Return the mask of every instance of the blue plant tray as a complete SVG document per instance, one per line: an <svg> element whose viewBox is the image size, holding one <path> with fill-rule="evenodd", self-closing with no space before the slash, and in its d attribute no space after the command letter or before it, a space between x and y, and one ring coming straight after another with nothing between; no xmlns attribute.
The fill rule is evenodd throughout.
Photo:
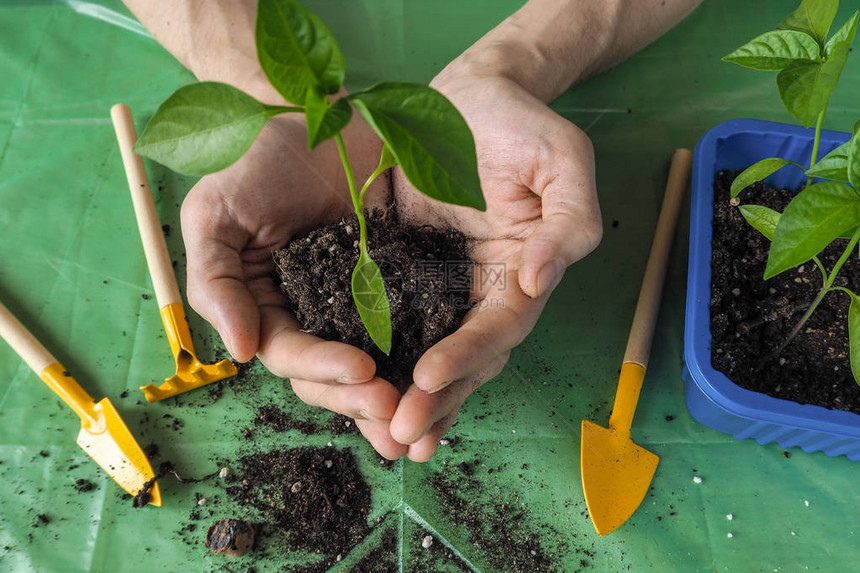
<svg viewBox="0 0 860 573"><path fill-rule="evenodd" d="M860 415L778 399L739 387L711 366L710 300L713 187L715 174L723 169L740 170L764 158L778 156L805 164L810 156L815 130L765 121L738 119L723 123L713 128L700 139L694 151L688 277L684 347L686 402L691 415L702 424L740 439L752 438L761 444L775 442L784 448L797 446L807 452L821 451L829 456L844 455L855 461L860 460ZM767 179L767 183L782 188L798 188L806 177L799 169L784 168ZM822 131L819 158L849 139L849 133Z"/></svg>

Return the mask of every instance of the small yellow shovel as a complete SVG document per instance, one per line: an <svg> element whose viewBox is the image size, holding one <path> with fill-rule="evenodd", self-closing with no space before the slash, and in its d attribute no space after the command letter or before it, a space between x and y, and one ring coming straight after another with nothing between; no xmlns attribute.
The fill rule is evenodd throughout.
<svg viewBox="0 0 860 573"><path fill-rule="evenodd" d="M663 203L649 257L624 357L614 404L607 429L586 420L582 420L581 465L583 489L590 517L599 535L606 535L622 525L637 509L647 492L659 461L658 456L633 442L630 431L650 352L671 245L690 168L692 154L687 149L674 151Z"/></svg>
<svg viewBox="0 0 860 573"><path fill-rule="evenodd" d="M140 387L148 402L156 402L199 387L236 375L238 368L230 361L225 359L210 365L202 363L196 356L184 308L144 168L142 159L131 150L137 138L130 109L125 104L116 104L110 110L131 194L146 258L164 326L176 364L176 374L165 379L165 383L160 386L151 384Z"/></svg>
<svg viewBox="0 0 860 573"><path fill-rule="evenodd" d="M131 495L136 496L144 490L148 490L148 503L160 507L162 503L160 491L150 462L110 401L106 398L96 403L65 369L8 310L4 305L0 302L0 335L42 379L81 419L81 429L77 439L78 445L118 484Z"/></svg>

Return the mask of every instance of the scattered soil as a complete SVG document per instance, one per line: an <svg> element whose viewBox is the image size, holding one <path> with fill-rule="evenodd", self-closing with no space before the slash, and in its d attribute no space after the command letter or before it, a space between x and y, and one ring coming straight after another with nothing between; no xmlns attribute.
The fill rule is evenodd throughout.
<svg viewBox="0 0 860 573"><path fill-rule="evenodd" d="M386 357L373 343L362 324L351 293L351 275L358 258L358 224L355 218L314 231L307 236L293 240L286 248L276 251L275 258L282 290L288 297L292 311L306 331L325 339L346 342L367 351L376 361L378 375L390 381L403 392L411 383L412 371L420 356L434 344L457 329L469 307L469 295L473 265L468 257L466 237L455 231L439 231L429 227L410 227L398 222L394 208L385 213L377 209L367 215L369 232L368 240L370 255L379 265L386 283L392 319L393 335L391 355Z"/></svg>
<svg viewBox="0 0 860 573"><path fill-rule="evenodd" d="M542 545L535 531L527 525L528 512L517 503L502 497L495 499L487 494L483 480L474 477L474 464L464 463L455 466L456 470L449 474L437 473L428 480L441 504L445 516L454 524L467 527L469 539L495 569L512 573L533 573L560 570L560 566L555 555Z"/></svg>
<svg viewBox="0 0 860 573"><path fill-rule="evenodd" d="M227 488L227 493L241 505L247 505L256 509L270 526L286 533L290 547L295 550L303 550L324 554L325 560L317 570L324 571L365 537L370 531L367 521L370 507L370 489L358 469L352 452L348 449L300 447L295 449L271 451L249 455L239 460L240 483Z"/></svg>
<svg viewBox="0 0 860 573"><path fill-rule="evenodd" d="M80 493L90 492L95 486L93 483L85 479L81 478L82 479L77 479L74 485L75 490Z"/></svg>
<svg viewBox="0 0 860 573"><path fill-rule="evenodd" d="M145 506L151 501L151 493L150 493L156 482L157 477L154 477L147 481L142 488L133 498L133 508L140 508Z"/></svg>
<svg viewBox="0 0 860 573"><path fill-rule="evenodd" d="M415 548L412 553L412 558L406 570L415 573L432 573L440 570L462 573L472 573L472 569L461 560L454 552L428 531L417 529L410 539L410 543ZM426 542L429 537L430 542Z"/></svg>
<svg viewBox="0 0 860 573"><path fill-rule="evenodd" d="M850 302L847 295L837 292L828 294L799 333L778 355L774 354L820 290L822 281L820 272L814 263L810 262L765 281L763 277L770 242L745 221L736 207L730 205L730 186L735 174L725 171L716 175L715 190L711 298L712 365L739 386L785 400L860 413L860 387L852 377L848 356L847 313ZM777 189L758 183L740 194L741 204L759 203L781 212L793 195L791 191ZM860 260L854 255L845 264L834 284L856 289L860 286ZM839 239L819 256L828 272L843 251L848 241Z"/></svg>
<svg viewBox="0 0 860 573"><path fill-rule="evenodd" d="M379 545L370 552L353 567L354 571L365 573L390 573L394 571L398 571L398 542L395 530L390 527L384 534Z"/></svg>
<svg viewBox="0 0 860 573"><path fill-rule="evenodd" d="M270 404L260 408L254 422L254 426L265 426L275 432L280 433L295 429L305 434L312 434L317 432L317 426L313 422L297 419L288 412L282 410L276 406Z"/></svg>

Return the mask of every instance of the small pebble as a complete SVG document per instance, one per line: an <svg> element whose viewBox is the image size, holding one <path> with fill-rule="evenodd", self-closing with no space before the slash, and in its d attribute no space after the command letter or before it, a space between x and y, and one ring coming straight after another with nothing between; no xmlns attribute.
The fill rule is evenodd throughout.
<svg viewBox="0 0 860 573"><path fill-rule="evenodd" d="M225 554L232 557L240 557L246 554L253 546L255 535L254 528L247 522L240 520L224 518L219 520L210 527L206 535L205 544L215 554Z"/></svg>
<svg viewBox="0 0 860 573"><path fill-rule="evenodd" d="M334 300L334 297L330 297L327 301L328 304L333 304Z"/></svg>
<svg viewBox="0 0 860 573"><path fill-rule="evenodd" d="M339 562L342 560L342 554L338 554L336 557L336 561Z"/></svg>
<svg viewBox="0 0 860 573"><path fill-rule="evenodd" d="M297 493L302 489L302 485L301 482L295 482L291 487L290 491L293 493Z"/></svg>
<svg viewBox="0 0 860 573"><path fill-rule="evenodd" d="M351 225L346 225L345 227L345 231L347 235L351 235L353 231L353 229Z"/></svg>
<svg viewBox="0 0 860 573"><path fill-rule="evenodd" d="M726 515L727 520L733 520L733 514L730 513Z"/></svg>
<svg viewBox="0 0 860 573"><path fill-rule="evenodd" d="M804 500L804 505L807 507L809 507L810 503L808 500Z"/></svg>
<svg viewBox="0 0 860 573"><path fill-rule="evenodd" d="M333 447L333 444L330 440L327 444L327 447Z"/></svg>
<svg viewBox="0 0 860 573"><path fill-rule="evenodd" d="M426 549L431 547L433 543L433 537L429 535L426 535L422 540L422 544L421 542L422 547Z"/></svg>
<svg viewBox="0 0 860 573"><path fill-rule="evenodd" d="M446 446L450 444L450 442L448 439L444 439L444 438L440 440L439 444L443 446Z"/></svg>
<svg viewBox="0 0 860 573"><path fill-rule="evenodd" d="M230 469L227 467L223 467L225 468L221 468L218 474L218 477L222 479L227 478L230 474Z"/></svg>
<svg viewBox="0 0 860 573"><path fill-rule="evenodd" d="M742 291L738 288L735 288L731 291L734 296L740 296L741 292Z"/></svg>
<svg viewBox="0 0 860 573"><path fill-rule="evenodd" d="M331 468L333 465L333 461L331 460L326 460L325 459L324 464L326 468Z"/></svg>
<svg viewBox="0 0 860 573"><path fill-rule="evenodd" d="M203 506L207 504L208 500L205 498L201 498L197 501L197 505L199 506Z"/></svg>
<svg viewBox="0 0 860 573"><path fill-rule="evenodd" d="M727 532L727 537L729 538L733 538L733 533L729 532L728 534Z"/></svg>
<svg viewBox="0 0 860 573"><path fill-rule="evenodd" d="M348 420L344 422L345 427L349 428L351 426L352 422Z"/></svg>
<svg viewBox="0 0 860 573"><path fill-rule="evenodd" d="M693 482L698 484L702 483L703 479L699 476L694 476L693 478Z"/></svg>

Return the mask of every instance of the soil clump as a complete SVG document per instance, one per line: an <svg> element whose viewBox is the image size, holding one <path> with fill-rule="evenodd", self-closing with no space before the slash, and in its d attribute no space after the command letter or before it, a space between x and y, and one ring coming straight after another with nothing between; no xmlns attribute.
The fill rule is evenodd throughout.
<svg viewBox="0 0 860 573"><path fill-rule="evenodd" d="M369 253L379 266L386 285L391 313L393 332L391 355L387 356L374 344L361 321L352 296L351 276L358 258L359 222L354 218L313 231L307 236L293 240L286 248L276 251L274 255L281 288L289 300L290 309L306 331L322 338L351 344L369 353L377 364L377 375L395 384L403 392L411 383L413 369L421 355L434 344L457 329L470 306L469 297L474 266L468 256L466 238L459 232L437 230L428 226L410 227L397 220L395 208L384 212L376 208L367 215Z"/></svg>

